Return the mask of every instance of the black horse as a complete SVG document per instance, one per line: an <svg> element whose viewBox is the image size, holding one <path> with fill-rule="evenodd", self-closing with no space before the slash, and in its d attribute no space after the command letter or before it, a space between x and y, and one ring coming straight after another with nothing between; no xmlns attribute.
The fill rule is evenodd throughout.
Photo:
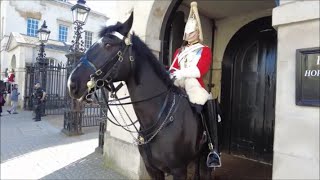
<svg viewBox="0 0 320 180"><path fill-rule="evenodd" d="M141 41L135 34L129 36L128 34L132 26L133 18L133 12L126 22L103 28L100 32L101 39L92 45L81 59L79 64L71 73L68 80L68 86L70 95L75 99L84 100L88 93L87 81L93 80L101 86L104 84L110 88L113 82L124 81L127 86L134 109L141 126L140 131L140 141L139 151L144 161L147 170L150 176L154 179L164 179L164 173L168 173L173 175L174 179L186 179L187 175L187 167L190 162L196 162L195 170L196 178L205 179L210 179L212 168L207 168L206 163L207 148L205 140L203 124L199 115L193 110L187 98L181 90L174 86L172 81L163 65L158 61L146 44Z"/></svg>

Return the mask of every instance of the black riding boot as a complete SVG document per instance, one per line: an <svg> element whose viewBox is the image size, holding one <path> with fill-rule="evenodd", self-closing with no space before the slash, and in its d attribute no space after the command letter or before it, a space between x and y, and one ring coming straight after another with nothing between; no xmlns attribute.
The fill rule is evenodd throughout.
<svg viewBox="0 0 320 180"><path fill-rule="evenodd" d="M216 104L214 99L210 100L208 100L204 106L204 116L206 125L209 132L207 132L209 136L209 140L208 143L210 152L207 157L207 166L210 167L221 167L221 161L218 148L218 131L217 127L218 117Z"/></svg>

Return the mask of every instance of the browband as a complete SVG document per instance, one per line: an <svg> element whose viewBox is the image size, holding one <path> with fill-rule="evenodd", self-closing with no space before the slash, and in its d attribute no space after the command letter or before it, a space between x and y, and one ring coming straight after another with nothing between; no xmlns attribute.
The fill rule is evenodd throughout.
<svg viewBox="0 0 320 180"><path fill-rule="evenodd" d="M125 44L128 45L128 46L132 44L131 42L130 35L129 33L128 36L128 37L123 36L123 35L116 31L115 31L111 33L110 34L115 36L122 40L124 40Z"/></svg>
<svg viewBox="0 0 320 180"><path fill-rule="evenodd" d="M124 40L124 36L118 32L116 31L112 32L111 34L117 37L122 40Z"/></svg>

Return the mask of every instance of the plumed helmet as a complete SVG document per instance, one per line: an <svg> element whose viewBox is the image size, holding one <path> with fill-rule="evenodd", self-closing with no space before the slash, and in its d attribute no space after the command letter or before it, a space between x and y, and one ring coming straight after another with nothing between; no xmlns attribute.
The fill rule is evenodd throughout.
<svg viewBox="0 0 320 180"><path fill-rule="evenodd" d="M203 42L203 35L202 31L200 18L199 15L197 6L197 2L191 2L190 7L190 11L187 22L185 28L184 35L183 39L185 40L186 38L186 34L192 33L193 32L197 30L199 31L199 41L202 42Z"/></svg>

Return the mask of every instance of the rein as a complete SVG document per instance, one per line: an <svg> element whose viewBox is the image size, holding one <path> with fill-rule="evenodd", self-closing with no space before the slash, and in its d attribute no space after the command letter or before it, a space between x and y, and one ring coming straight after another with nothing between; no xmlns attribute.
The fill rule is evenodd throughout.
<svg viewBox="0 0 320 180"><path fill-rule="evenodd" d="M127 96L122 98L118 98L114 100L111 100L107 101L113 104L108 104L112 106L117 105L127 105L134 104L142 102L151 100L160 96L166 93L168 93L168 89L167 91L162 92L154 96L141 100L133 101L125 103L121 103L115 104L113 102L117 101L121 102L119 101L130 98L130 96Z"/></svg>
<svg viewBox="0 0 320 180"><path fill-rule="evenodd" d="M94 71L94 74L90 74L90 81L87 82L88 92L86 96L86 100L93 102L93 99L90 97L94 94L100 106L103 107L104 105L98 99L96 92L97 88L101 88L102 96L106 104L107 108L114 120L114 121L110 119L104 109L102 111L107 120L116 126L120 127L130 133L137 145L144 145L150 142L161 130L165 125L173 121L174 119L172 115L175 107L176 107L176 94L171 92L171 88L154 96L145 99L123 103L119 101L126 99L131 97L129 96L118 99L116 92L124 86L121 82L116 88L113 84L113 76L118 72L120 65L124 59L123 57L129 49L129 59L131 66L131 73L134 74L135 67L134 58L132 55L132 44L130 39L124 36L117 32L113 32L112 35L114 35L125 42L126 46L120 50L109 60L99 69L91 62L89 60L87 56L82 57L80 60L80 64L86 65ZM165 100L158 115L157 120L149 127L145 129L143 128L140 122L140 131L135 124L140 120L133 122L123 105L135 104L151 100L161 96L166 94ZM171 94L173 94L173 99L168 112L160 126L156 128L161 120L162 115L168 104L170 104L169 99ZM117 119L109 106L116 106L123 121L126 125L122 125ZM120 111L119 106L122 108L131 123L127 124L123 116ZM105 92L105 88L111 93L111 97L116 98L109 101ZM103 75L103 70L108 64L113 63L110 69ZM135 127L135 132L127 128L131 126ZM136 138L132 133L138 133L138 138Z"/></svg>
<svg viewBox="0 0 320 180"><path fill-rule="evenodd" d="M121 103L119 98L115 95L115 100L113 100L109 101L106 94L104 90L100 91L102 92L102 96L105 102L108 102L107 104L107 108L111 115L114 120L110 119L107 115L107 112L102 111L107 120L108 120L113 124L116 126L120 127L126 131L130 133L134 140L136 145L144 145L149 143L161 130L165 125L171 122L174 120L173 115L177 108L177 104L176 99L177 95L175 93L171 93L170 89L157 95L149 98L137 101L134 101L126 103ZM166 93L166 97L164 102L159 113L156 121L149 127L145 129L140 128L140 130L138 130L138 128L134 125L140 120L137 120L133 122L129 115L123 106L124 105L133 104L148 101L155 98L159 97ZM169 99L171 94L173 94L173 100L170 107L169 111L161 124L157 129L153 130L161 120L165 109L170 103L168 99ZM109 106L116 105L121 118L125 124L126 125L121 125L121 124L117 119ZM126 115L129 119L131 123L132 124L127 124L125 120L118 107L119 105L125 113ZM131 126L135 127L135 132L127 128ZM133 133L137 133L139 135L137 139L133 134ZM116 101L120 102L116 104L109 104L109 102L113 102L117 102ZM98 101L99 104L102 108L104 104L103 104ZM98 100L98 96L94 93L95 96L97 100ZM146 137L150 137L148 138L146 140ZM180 98L180 96L177 97Z"/></svg>

